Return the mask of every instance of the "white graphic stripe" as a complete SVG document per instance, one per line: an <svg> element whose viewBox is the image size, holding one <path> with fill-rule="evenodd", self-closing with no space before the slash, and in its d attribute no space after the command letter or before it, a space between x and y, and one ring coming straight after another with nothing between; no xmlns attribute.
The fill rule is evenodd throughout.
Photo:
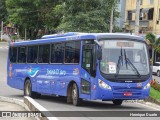
<svg viewBox="0 0 160 120"><path fill-rule="evenodd" d="M38 69L33 75L29 75L32 77L35 77L36 75L39 71Z"/></svg>

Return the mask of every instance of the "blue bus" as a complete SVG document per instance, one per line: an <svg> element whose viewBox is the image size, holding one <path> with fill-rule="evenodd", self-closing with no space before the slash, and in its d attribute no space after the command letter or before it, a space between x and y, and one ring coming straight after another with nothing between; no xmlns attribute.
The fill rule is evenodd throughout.
<svg viewBox="0 0 160 120"><path fill-rule="evenodd" d="M116 33L84 33L71 32L67 33L54 35L46 35L41 38L36 40L19 42L11 43L9 47L8 59L7 74L7 81L8 85L14 88L19 89L24 91L24 96L29 96L33 98L39 98L42 94L63 96L67 97L67 102L77 106L81 103L83 99L93 100L112 101L116 105L121 105L124 100L131 100L144 99L149 96L150 89L151 71L150 67L149 58L148 47L144 39L141 37Z"/></svg>

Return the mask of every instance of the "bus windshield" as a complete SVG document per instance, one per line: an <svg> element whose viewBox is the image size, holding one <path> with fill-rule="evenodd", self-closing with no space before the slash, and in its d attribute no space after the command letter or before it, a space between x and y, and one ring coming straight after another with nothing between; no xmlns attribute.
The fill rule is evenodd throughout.
<svg viewBox="0 0 160 120"><path fill-rule="evenodd" d="M145 43L135 41L119 40L101 40L100 42L102 49L102 59L100 62L100 70L103 74L107 74L124 75L136 75L140 77L142 75L148 75L149 73L149 66L148 55L146 45Z"/></svg>

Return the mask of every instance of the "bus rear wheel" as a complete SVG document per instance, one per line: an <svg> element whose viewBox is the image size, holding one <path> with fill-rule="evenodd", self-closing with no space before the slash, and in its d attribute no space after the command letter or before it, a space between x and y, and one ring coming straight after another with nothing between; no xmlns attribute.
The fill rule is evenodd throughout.
<svg viewBox="0 0 160 120"><path fill-rule="evenodd" d="M157 73L157 76L160 77L160 71L158 69Z"/></svg>
<svg viewBox="0 0 160 120"><path fill-rule="evenodd" d="M32 85L30 80L29 79L27 80L26 81L24 85L24 96L28 96L34 98L38 98L42 95L38 93L32 91Z"/></svg>
<svg viewBox="0 0 160 120"><path fill-rule="evenodd" d="M113 104L116 105L121 105L123 101L124 100L113 100Z"/></svg>
<svg viewBox="0 0 160 120"><path fill-rule="evenodd" d="M72 89L72 99L73 105L78 106L81 104L81 99L79 97L79 93L77 85L74 83Z"/></svg>

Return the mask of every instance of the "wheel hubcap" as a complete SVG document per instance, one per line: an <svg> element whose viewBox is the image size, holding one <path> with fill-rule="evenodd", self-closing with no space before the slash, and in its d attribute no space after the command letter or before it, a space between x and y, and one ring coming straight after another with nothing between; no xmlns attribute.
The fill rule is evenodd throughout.
<svg viewBox="0 0 160 120"><path fill-rule="evenodd" d="M28 82L26 85L26 95L29 96L30 94L30 84Z"/></svg>
<svg viewBox="0 0 160 120"><path fill-rule="evenodd" d="M74 100L76 100L77 96L76 89L73 89L72 94L73 101Z"/></svg>

